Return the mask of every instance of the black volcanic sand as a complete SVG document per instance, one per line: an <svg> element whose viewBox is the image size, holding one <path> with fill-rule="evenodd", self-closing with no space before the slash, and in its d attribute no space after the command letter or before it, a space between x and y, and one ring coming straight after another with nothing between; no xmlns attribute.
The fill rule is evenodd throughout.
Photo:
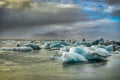
<svg viewBox="0 0 120 80"><path fill-rule="evenodd" d="M95 63L80 63L68 64L64 64L60 61L52 60L49 59L50 56L57 53L57 51L44 50L43 48L43 50L31 52L22 52L4 51L0 51L0 80L119 80L120 78L120 53L118 54L113 54L110 58L109 56L108 61Z"/></svg>

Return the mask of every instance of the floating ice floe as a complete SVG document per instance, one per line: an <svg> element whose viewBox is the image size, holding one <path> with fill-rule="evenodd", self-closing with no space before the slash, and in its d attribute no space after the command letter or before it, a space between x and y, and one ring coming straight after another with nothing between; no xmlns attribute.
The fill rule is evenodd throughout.
<svg viewBox="0 0 120 80"><path fill-rule="evenodd" d="M9 47L5 47L1 48L1 50L8 51L32 51L34 50L30 47L11 47L13 48Z"/></svg>
<svg viewBox="0 0 120 80"><path fill-rule="evenodd" d="M32 43L25 44L23 43L19 43L18 42L17 47L30 47L34 50L40 50L41 48L40 49L39 45Z"/></svg>
<svg viewBox="0 0 120 80"><path fill-rule="evenodd" d="M107 45L109 46L101 45L97 47L105 49L108 51L113 51L113 45Z"/></svg>
<svg viewBox="0 0 120 80"><path fill-rule="evenodd" d="M39 45L31 43L30 43L25 46L33 48L33 50L40 50L41 48L40 49Z"/></svg>
<svg viewBox="0 0 120 80"><path fill-rule="evenodd" d="M62 48L61 47L59 53L62 54L62 52L69 52L69 51L71 47L72 46L66 46Z"/></svg>
<svg viewBox="0 0 120 80"><path fill-rule="evenodd" d="M45 44L41 46L41 48L46 49L50 49L50 44L52 43L49 42L45 42L47 43L43 43Z"/></svg>
<svg viewBox="0 0 120 80"><path fill-rule="evenodd" d="M72 45L74 46L78 46L82 45L90 47L91 45L91 43L87 42L76 42Z"/></svg>
<svg viewBox="0 0 120 80"><path fill-rule="evenodd" d="M92 61L99 61L104 59L110 56L111 54L106 50L102 48L97 48L82 46L79 46L75 47L71 47L67 53L63 48L63 53L61 50L62 56L63 57L61 57L63 62L77 62Z"/></svg>
<svg viewBox="0 0 120 80"><path fill-rule="evenodd" d="M104 39L102 38L100 38L100 39L92 41L91 44L92 45L98 45L100 43L104 43Z"/></svg>
<svg viewBox="0 0 120 80"><path fill-rule="evenodd" d="M83 62L88 61L85 57L77 53L73 52L74 53L67 52L63 52L62 55L62 61L65 62Z"/></svg>
<svg viewBox="0 0 120 80"><path fill-rule="evenodd" d="M106 50L102 48L97 48L96 50L95 48L95 53L100 56L104 57L108 57L112 55Z"/></svg>
<svg viewBox="0 0 120 80"><path fill-rule="evenodd" d="M43 46L42 44L42 48L47 49L58 49L62 48L66 46L69 46L70 44L66 42L49 42L45 43Z"/></svg>

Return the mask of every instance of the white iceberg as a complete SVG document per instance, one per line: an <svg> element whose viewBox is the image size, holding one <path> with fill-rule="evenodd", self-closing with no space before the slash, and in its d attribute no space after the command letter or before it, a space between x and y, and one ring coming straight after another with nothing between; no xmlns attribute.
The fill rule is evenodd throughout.
<svg viewBox="0 0 120 80"><path fill-rule="evenodd" d="M23 43L19 43L18 42L17 47L30 47L34 50L40 50L41 48L40 49L39 45L32 43L26 43L28 44Z"/></svg>
<svg viewBox="0 0 120 80"><path fill-rule="evenodd" d="M45 45L42 45L42 48L47 49L58 49L62 48L66 46L69 46L69 43L65 42L61 42L57 41L59 42L48 42L43 44Z"/></svg>
<svg viewBox="0 0 120 80"><path fill-rule="evenodd" d="M113 45L107 45L109 46L102 45L97 46L100 48L106 49L108 51L113 51Z"/></svg>
<svg viewBox="0 0 120 80"><path fill-rule="evenodd" d="M77 53L64 52L63 51L62 60L64 62L83 62L88 61L85 57Z"/></svg>
<svg viewBox="0 0 120 80"><path fill-rule="evenodd" d="M102 48L98 48L94 47L96 48L90 47L82 46L79 46L75 47L68 48L70 49L67 51L63 49L59 52L62 53L62 58L63 62L73 62L88 61L99 61L104 59L110 56L111 54L106 50Z"/></svg>
<svg viewBox="0 0 120 80"><path fill-rule="evenodd" d="M4 47L2 48L1 49L1 50L8 51L32 51L34 50L30 47Z"/></svg>
<svg viewBox="0 0 120 80"><path fill-rule="evenodd" d="M97 48L95 51L95 53L99 55L99 56L108 57L112 55L106 50L102 48Z"/></svg>

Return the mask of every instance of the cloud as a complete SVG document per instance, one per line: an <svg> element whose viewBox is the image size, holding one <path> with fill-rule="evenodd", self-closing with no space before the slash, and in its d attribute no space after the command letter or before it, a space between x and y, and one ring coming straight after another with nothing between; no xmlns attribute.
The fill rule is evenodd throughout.
<svg viewBox="0 0 120 80"><path fill-rule="evenodd" d="M101 20L87 21L81 21L69 23L58 24L44 25L39 27L39 26L28 27L24 27L10 28L6 30L3 31L1 35L1 37L5 37L18 38L32 38L30 37L35 38L40 38L36 36L38 36L38 34L39 34L43 36L44 35L47 39L49 35L49 37L56 37L57 37L57 38L61 36L63 36L67 37L68 32L70 34L74 32L74 31L77 32L74 30L79 30L81 28L86 28L95 27L103 23L108 23L111 21L104 19Z"/></svg>
<svg viewBox="0 0 120 80"><path fill-rule="evenodd" d="M110 4L112 4L119 3L120 1L120 0L106 0L104 1Z"/></svg>
<svg viewBox="0 0 120 80"><path fill-rule="evenodd" d="M10 9L10 10L8 9L7 11L9 12L6 12L6 15L3 15L2 22L3 20L2 25L3 26L29 26L44 25L52 24L57 23L64 23L78 21L83 15L81 12L80 14L79 7L75 6L76 5L62 4L49 3L44 3L37 6L34 6L31 8L25 11L15 11Z"/></svg>
<svg viewBox="0 0 120 80"><path fill-rule="evenodd" d="M68 37L67 33L70 31L67 30L55 30L57 31L53 31L49 32L51 31L41 34L32 34L34 35L30 38L41 39L64 39Z"/></svg>
<svg viewBox="0 0 120 80"><path fill-rule="evenodd" d="M111 14L114 15L116 17L120 17L120 9L115 11Z"/></svg>
<svg viewBox="0 0 120 80"><path fill-rule="evenodd" d="M35 38L39 39L37 38L44 39L80 39L84 37L88 37L90 39L94 37L94 35L97 39L97 35L95 30L100 30L98 29L102 26L108 25L108 24L112 23L112 21L107 19L100 19L102 20L87 21L81 21L67 24L55 25L51 25L46 26L46 30L47 28L48 30L48 31L43 31L45 32L43 33L39 33L41 32L34 34L33 34L31 38ZM51 28L54 29L49 31L49 30L50 28L51 29ZM53 26L53 28L51 27L52 26ZM107 27L109 26L105 26ZM39 28L38 30L40 30Z"/></svg>
<svg viewBox="0 0 120 80"><path fill-rule="evenodd" d="M43 32L47 30L45 28L43 29L44 24L45 25L58 24L70 23L75 22L77 21L86 19L86 15L80 12L80 8L78 6L70 4L63 4L49 3L45 2L47 3L38 3L38 4L31 7L29 7L23 10L16 9L10 8L11 9L5 8L0 8L0 18L1 16L0 21L0 36L2 36L12 34L11 36L16 34L16 33L20 34L21 33L20 30L29 30L30 27L32 29L35 28L39 27L44 30L41 31ZM23 34L27 34L30 32L25 32L25 31L21 34L25 33ZM51 30L50 28L52 27L50 27L49 30Z"/></svg>
<svg viewBox="0 0 120 80"><path fill-rule="evenodd" d="M117 3L118 2L112 2L115 4L111 4L109 3L113 0L106 0L99 2L101 1L95 0L84 0L86 1L80 0L82 1L78 4L76 6L74 2L74 4L61 4L48 2L42 3L36 3L31 5L31 7L18 7L0 8L0 37L20 38L46 38L44 39L51 38L76 38L76 39L81 37L79 36L86 36L90 38L91 37L92 39L92 35L97 37L98 36L97 31L99 31L99 35L101 31L101 35L102 34L102 30L98 30L98 27L99 28L103 26L105 27L112 26L109 24L114 24L113 19L115 17L119 18L120 14L120 9ZM95 29L97 29L97 30L96 32Z"/></svg>

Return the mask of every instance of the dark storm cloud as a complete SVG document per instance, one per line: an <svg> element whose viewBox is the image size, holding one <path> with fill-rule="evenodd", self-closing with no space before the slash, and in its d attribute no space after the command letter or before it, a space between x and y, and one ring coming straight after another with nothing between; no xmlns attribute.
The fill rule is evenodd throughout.
<svg viewBox="0 0 120 80"><path fill-rule="evenodd" d="M79 20L80 17L79 16L81 15L79 11L79 8L75 6L71 5L55 5L57 4L50 5L46 4L43 6L49 6L45 8L37 7L30 9L27 11L21 12L17 12L10 10L1 11L5 13L0 20L2 21L1 26L7 26L11 27L9 26L13 27L16 26L14 27L19 26L30 26L45 25L57 23L61 23L72 22Z"/></svg>
<svg viewBox="0 0 120 80"><path fill-rule="evenodd" d="M0 17L1 17L0 20L0 34L3 35L4 35L4 33L13 31L14 32L16 33L16 30L21 29L19 30L23 29L30 30L28 29L33 27L35 28L37 26L41 27L42 26L43 28L43 25L57 24L66 23L74 22L79 20L82 19L82 20L85 19L85 14L80 13L79 9L80 8L74 5L57 4L54 3L53 5L52 3L50 4L44 3L44 4L37 6L32 7L24 11L25 10L20 11L16 11L11 9L8 9L4 8L6 9L1 8Z"/></svg>
<svg viewBox="0 0 120 80"><path fill-rule="evenodd" d="M120 17L120 8L119 3L120 5L120 0L105 0L105 3L109 4L110 7L111 5L110 9L112 9L111 15L114 17Z"/></svg>
<svg viewBox="0 0 120 80"><path fill-rule="evenodd" d="M120 0L106 0L104 1L110 4L120 3Z"/></svg>
<svg viewBox="0 0 120 80"><path fill-rule="evenodd" d="M76 5L76 3L70 4L65 4L47 3L43 3L39 5L25 8L21 8L20 10L12 9L4 8L6 9L1 9L0 14L0 37L20 38L38 38L47 39L68 38L79 39L81 35L82 36L86 36L89 38L93 38L93 35L97 37L96 38L98 37L97 31L92 30L90 29L95 29L99 30L99 25L101 28L101 24L105 24L102 26L107 27L111 25L108 24L113 23L113 18L115 21L116 17L118 18L120 14L119 15L120 6L118 6L118 0L111 2L113 0L99 0L101 1L95 0L81 0L81 2L80 3ZM98 33L102 32L103 29ZM110 3L114 3L115 4L110 4ZM115 31L117 30L111 29ZM112 34L112 32L109 33Z"/></svg>
<svg viewBox="0 0 120 80"><path fill-rule="evenodd" d="M111 14L116 17L120 17L120 9L115 11Z"/></svg>

